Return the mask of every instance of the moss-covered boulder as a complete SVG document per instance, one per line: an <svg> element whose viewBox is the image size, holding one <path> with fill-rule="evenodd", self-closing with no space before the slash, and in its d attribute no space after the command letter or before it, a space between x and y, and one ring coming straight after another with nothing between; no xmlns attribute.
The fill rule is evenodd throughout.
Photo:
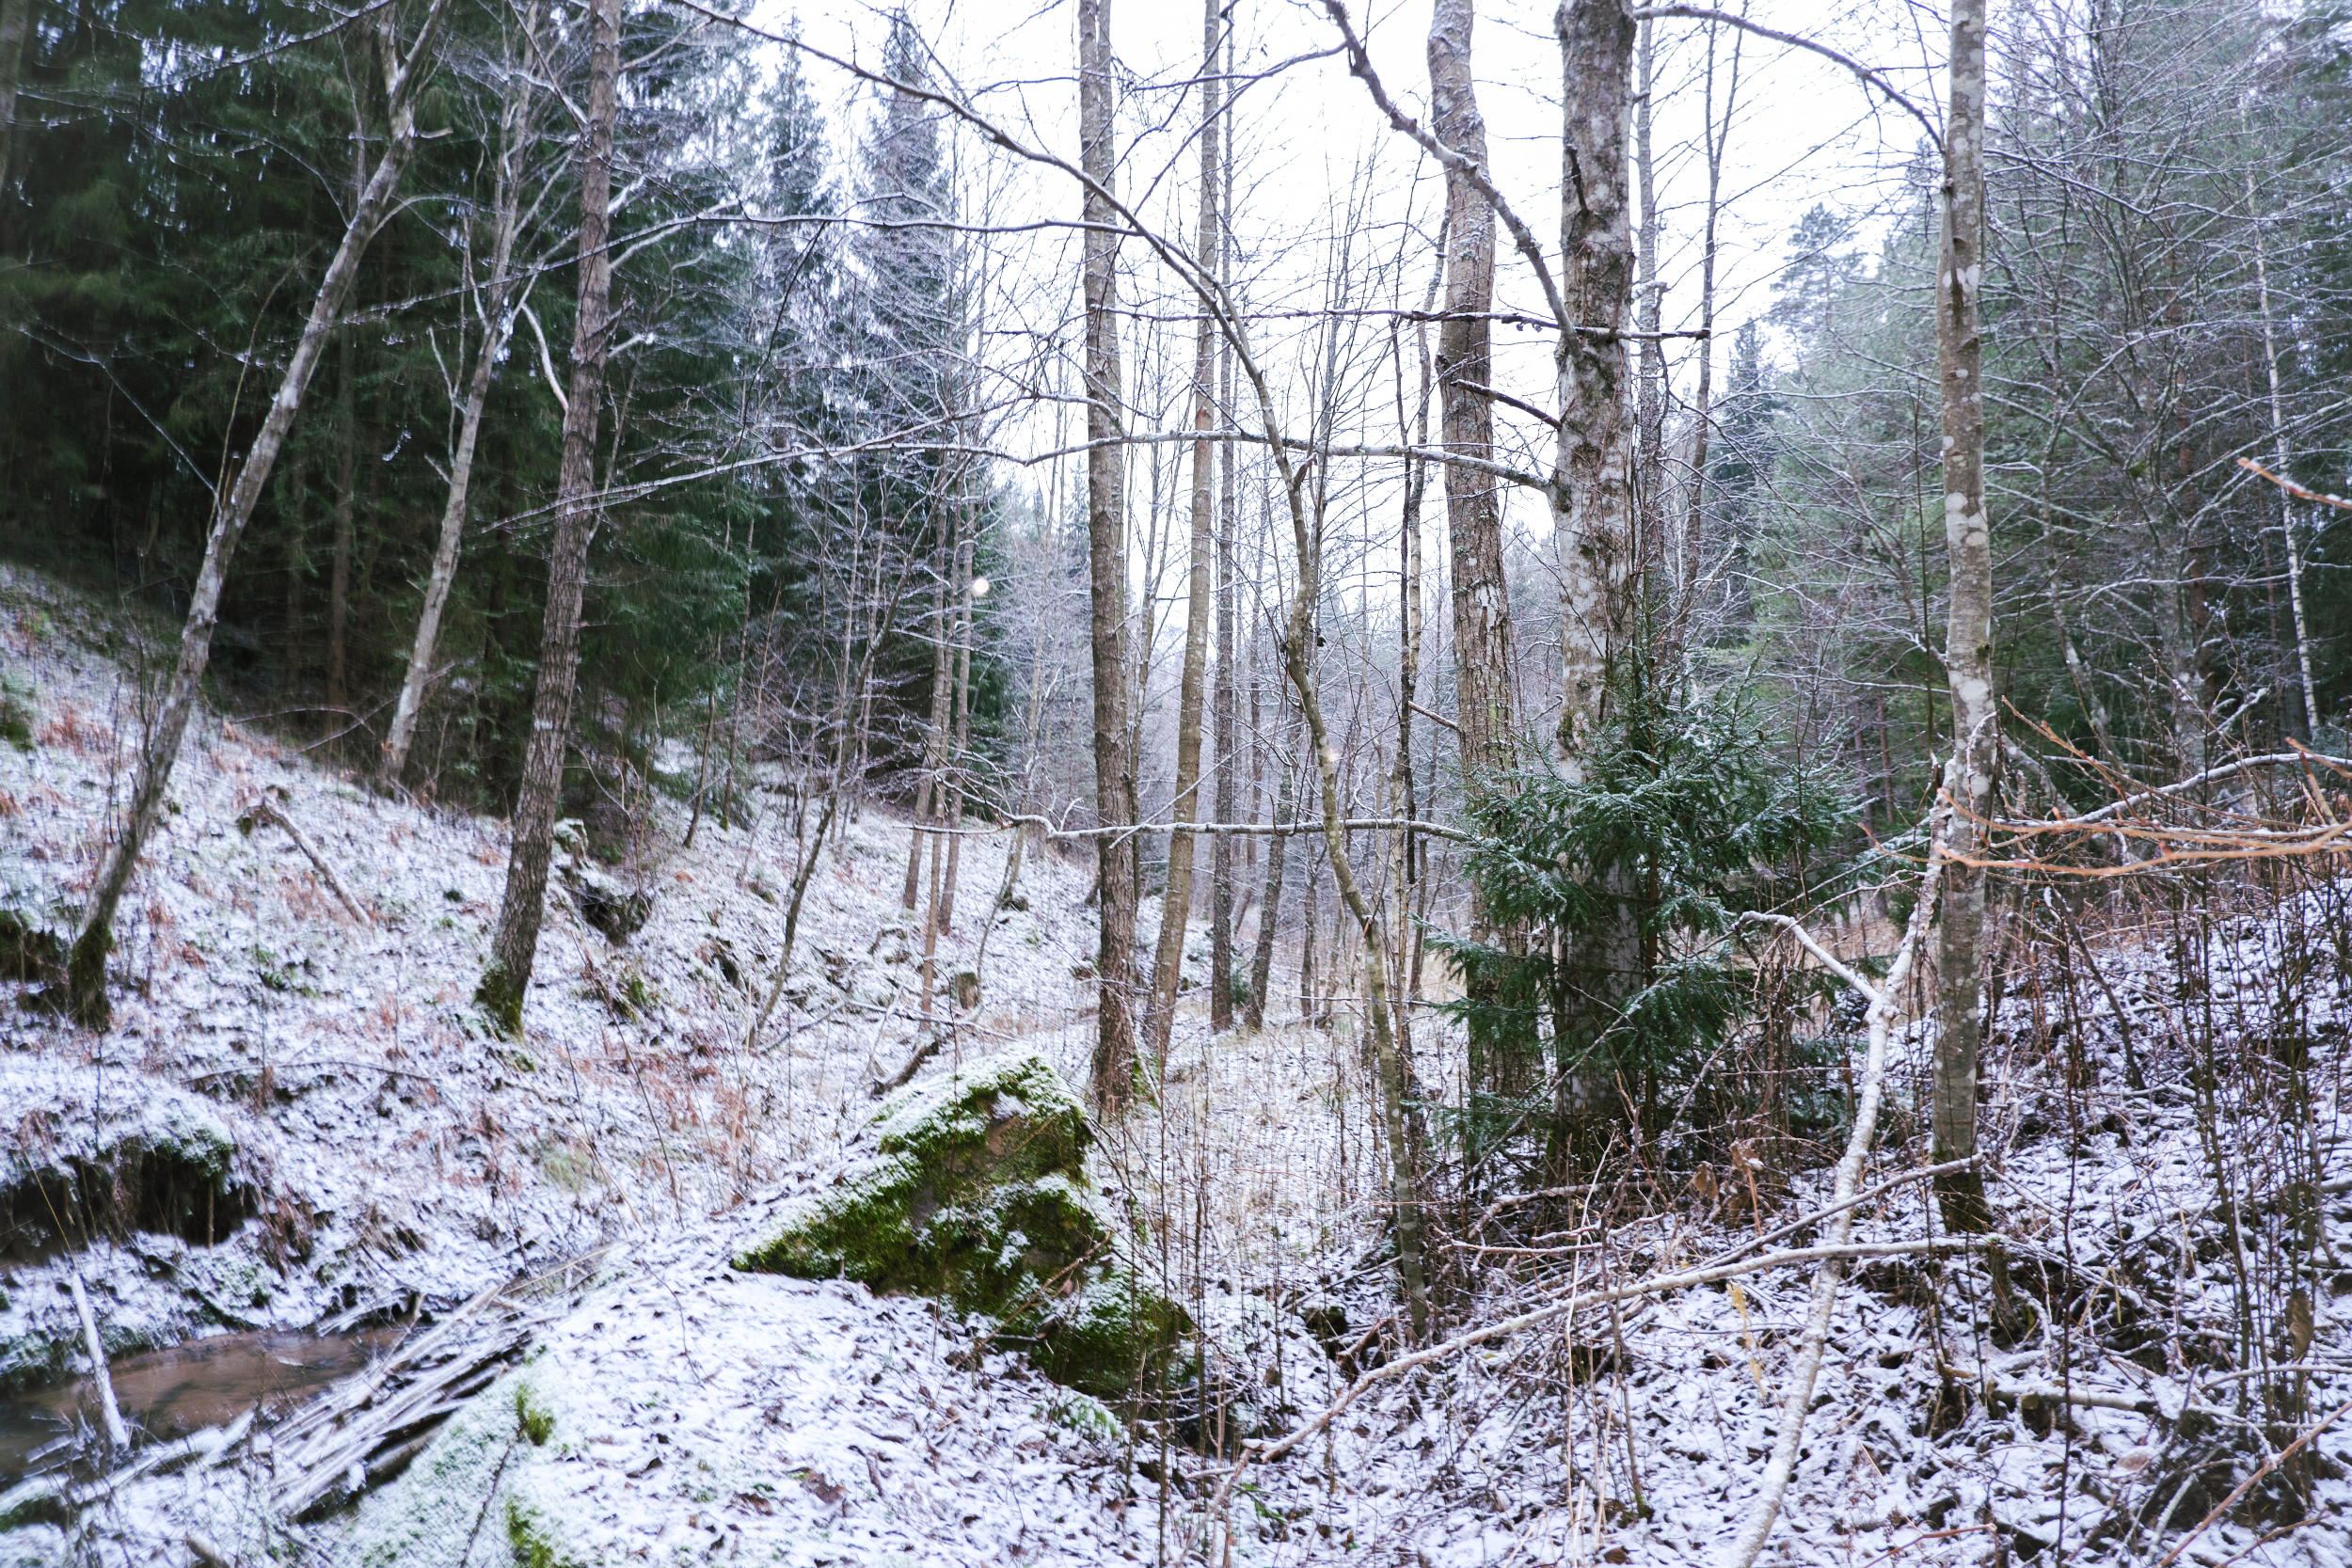
<svg viewBox="0 0 2352 1568"><path fill-rule="evenodd" d="M1180 1309L1142 1281L1130 1240L1083 1172L1091 1132L1076 1096L1041 1055L1018 1050L971 1064L885 1099L865 1131L863 1154L828 1189L795 1201L765 1237L737 1256L737 1267L812 1278L849 1277L880 1293L925 1294L996 1321L996 1344L1024 1347L1047 1376L1104 1399L1132 1395L1189 1329Z"/></svg>

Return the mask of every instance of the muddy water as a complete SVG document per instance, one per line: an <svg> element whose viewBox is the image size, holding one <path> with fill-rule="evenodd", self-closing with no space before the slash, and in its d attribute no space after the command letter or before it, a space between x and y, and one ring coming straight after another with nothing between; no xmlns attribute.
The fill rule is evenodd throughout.
<svg viewBox="0 0 2352 1568"><path fill-rule="evenodd" d="M401 1328L386 1328L343 1336L321 1336L294 1331L260 1331L210 1337L114 1362L113 1382L124 1418L138 1432L165 1441L229 1422L256 1405L272 1415L367 1365L373 1354L399 1340ZM40 1465L33 1456L80 1423L95 1431L103 1425L95 1385L87 1378L51 1388L0 1395L0 1491Z"/></svg>

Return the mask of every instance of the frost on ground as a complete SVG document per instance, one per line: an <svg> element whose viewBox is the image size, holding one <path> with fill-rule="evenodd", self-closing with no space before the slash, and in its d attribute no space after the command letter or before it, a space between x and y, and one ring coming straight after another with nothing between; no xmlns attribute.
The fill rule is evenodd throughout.
<svg viewBox="0 0 2352 1568"><path fill-rule="evenodd" d="M485 1289L605 1248L515 1366L448 1418L398 1476L311 1521L271 1519L268 1441L181 1453L76 1510L0 1501L0 1562L222 1560L411 1563L1225 1561L1469 1564L1713 1561L1754 1504L1811 1276L1787 1268L1591 1312L1378 1381L1400 1352L1383 1231L1381 1126L1347 1025L1214 1036L1184 1015L1155 1104L1093 1135L1088 1201L1172 1307L1187 1340L1134 1391L1146 1424L1042 1378L980 1318L917 1297L733 1266L874 1156L874 1089L910 1065L924 1007L919 933L898 909L908 830L880 810L846 826L817 866L781 1005L759 1032L804 820L776 779L749 821L704 818L687 850L684 806L660 802L645 840L556 888L521 1040L491 1037L470 1005L506 861L501 824L378 795L264 733L212 717L193 737L119 937L116 1029L96 1038L29 1005L0 1013L0 1391L85 1366L67 1275L78 1268L114 1355L227 1329L444 1321ZM1861 1264L1843 1291L1798 1471L1764 1562L2153 1562L2297 1433L2352 1399L2352 1218L2336 1114L2344 1043L2341 896L2329 891L2225 921L2185 971L2177 942L2110 945L2079 1016L2021 981L1994 1015L1985 1116L2005 1262L1896 1255ZM35 740L0 754L0 958L70 926L127 778L142 629L22 574L0 583L0 635ZM1537 1212L1465 1199L1443 1215L1449 1330L1693 1261L1821 1201L1827 1171L1797 1176L1751 1213L1737 1172L1633 1172L1631 1210L1572 1195ZM953 974L977 968L982 990L914 1090L1011 1051L1083 1081L1093 933L1085 861L1033 851L1002 904L1003 840L964 840L955 925L933 959L935 1015ZM2180 1560L2329 1564L2352 1560L2351 1422L2259 1481ZM1868 1183L1922 1164L1925 1027L1914 1029ZM1217 1486L1247 1442L1295 1429L1367 1374L1376 1381L1312 1442ZM1857 1242L1912 1243L1933 1230L1920 1189L1899 1184L1862 1211ZM237 822L265 791L363 907L354 919L281 830ZM2309 1103L2269 1090L2292 1061Z"/></svg>

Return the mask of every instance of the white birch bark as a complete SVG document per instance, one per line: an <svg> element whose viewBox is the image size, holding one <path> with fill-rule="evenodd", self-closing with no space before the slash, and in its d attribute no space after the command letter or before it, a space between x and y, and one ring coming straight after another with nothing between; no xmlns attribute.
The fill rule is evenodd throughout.
<svg viewBox="0 0 2352 1568"><path fill-rule="evenodd" d="M1936 303L1941 390L1944 507L1949 566L1949 601L1945 659L1952 705L1954 748L1945 787L1955 807L1938 952L1938 1023L1932 1090L1933 1159L1938 1164L1971 1158L1977 1151L1977 1073L1979 1048L1979 974L1985 926L1985 873L1958 862L1975 852L1993 804L1993 773L1998 744L1993 680L1992 561L1983 484L1984 428L1979 314L1983 264L1985 82L1985 0L1957 0L1952 12L1943 221ZM1938 1180L1946 1225L1955 1230L1980 1231L1989 1226L1980 1178L1971 1169Z"/></svg>

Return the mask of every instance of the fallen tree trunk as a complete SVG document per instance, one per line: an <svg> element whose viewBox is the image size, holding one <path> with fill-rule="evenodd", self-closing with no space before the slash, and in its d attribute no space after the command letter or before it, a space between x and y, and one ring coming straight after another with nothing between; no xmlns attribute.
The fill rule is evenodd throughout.
<svg viewBox="0 0 2352 1568"><path fill-rule="evenodd" d="M589 1276L608 1248L597 1248L534 1278L489 1288L369 1372L330 1391L270 1433L272 1459L271 1510L278 1517L298 1518L395 1478L422 1449L440 1424L519 1359L536 1332L569 1307L574 1288Z"/></svg>
<svg viewBox="0 0 2352 1568"><path fill-rule="evenodd" d="M103 1340L78 1268L69 1275L69 1283L93 1367L93 1379L100 1394L105 1433L110 1449L118 1454L128 1449L131 1437L119 1407Z"/></svg>

